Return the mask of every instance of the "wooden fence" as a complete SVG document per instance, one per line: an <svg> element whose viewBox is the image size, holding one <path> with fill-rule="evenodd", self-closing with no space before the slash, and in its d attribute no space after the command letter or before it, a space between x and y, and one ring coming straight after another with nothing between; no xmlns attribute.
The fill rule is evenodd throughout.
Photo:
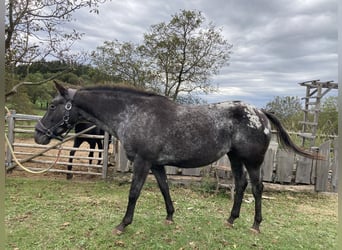
<svg viewBox="0 0 342 250"><path fill-rule="evenodd" d="M262 168L263 181L285 184L311 184L315 185L315 190L321 192L331 191L332 192L337 192L338 178L337 179L338 159L338 152L337 137L336 139L327 141L316 148L312 148L312 151L325 157L325 160L313 160L294 154L293 152L285 151L281 149L270 148L267 153Z"/></svg>
<svg viewBox="0 0 342 250"><path fill-rule="evenodd" d="M34 135L34 126L41 117L39 116L20 114L16 114L15 111L11 111L11 114L7 114L6 119L7 136L16 157L21 162L25 161L24 165L30 170L35 171L39 171L52 167L47 172L82 174L102 176L103 178L107 178L108 156L108 148L107 148L109 137L108 133L102 136L100 135L82 135L80 136L94 138L104 140L104 149L77 148L73 148L73 141L69 141L61 145L59 149L54 148L28 161L25 160L30 158L39 152L49 148L55 142L53 141L48 145L39 145L35 143L33 139ZM9 146L6 149L6 159L5 166L8 171L17 165L14 161ZM76 150L76 154L74 156L70 156L69 154L71 150ZM94 157L87 157L90 152L94 152ZM68 165L73 167L72 171L67 170ZM73 163L69 163L69 158L73 158ZM99 160L102 161L100 165L97 164ZM69 133L70 137L75 134ZM101 152L101 157L97 156ZM89 160L93 162L90 164Z"/></svg>
<svg viewBox="0 0 342 250"><path fill-rule="evenodd" d="M337 169L338 171L338 146L337 144L338 138L327 141L317 148L313 148L314 152L324 156L326 160L313 160L297 155L290 151L286 151L279 148L276 140L276 134L274 134L263 163L261 169L262 178L264 182L276 183L288 185L289 184L304 184L315 185L315 190L319 192L337 192L338 178ZM230 170L230 163L226 155L211 165L198 168L180 168L168 166L165 168L168 175L196 176L200 177L215 172L212 174L222 174L216 170L222 170L224 168ZM126 172L131 171L131 164L127 159L124 151L122 147L119 147L118 156L118 171ZM232 178L232 174L223 173L221 177Z"/></svg>
<svg viewBox="0 0 342 250"><path fill-rule="evenodd" d="M327 141L317 148L313 148L314 151L326 157L325 160L313 160L297 155L290 151L285 151L279 148L276 139L276 134L274 134L262 167L262 175L263 181L267 182L285 184L304 184L315 185L315 191L326 191L337 192L338 180L338 151L337 138ZM100 150L96 149L92 150L94 153L102 152L102 159L103 164L99 165L96 164L98 157L93 158L93 165L87 162L90 158L84 155L89 153L91 149L79 148L74 158L73 171L68 171L67 168L69 156L68 151L75 149L65 144L62 148L61 160L56 163L56 166L48 171L52 172L99 175L107 179L108 159L108 150ZM15 135L19 133L26 134L33 139L33 128L32 121L36 122L41 117L37 116L16 114L14 112L6 117L8 136L11 143L15 150L16 155L23 157L33 154L32 149L43 149L48 146L38 145L33 142L28 143L24 143L17 139ZM166 166L167 175L197 176L200 177L212 173L211 171L219 166L226 166L229 170L230 164L228 158L224 156L212 165L204 167L191 169ZM118 141L113 148L115 171L124 172L130 172L132 168L132 164L127 159L123 148ZM53 164L57 154L57 149L53 149L47 153L28 162L31 169L36 170L47 168L49 164ZM6 167L9 168L13 165L13 160L8 150L6 152ZM105 136L96 136L96 138L105 139L104 146L109 137L106 132ZM230 173L227 178L232 178Z"/></svg>

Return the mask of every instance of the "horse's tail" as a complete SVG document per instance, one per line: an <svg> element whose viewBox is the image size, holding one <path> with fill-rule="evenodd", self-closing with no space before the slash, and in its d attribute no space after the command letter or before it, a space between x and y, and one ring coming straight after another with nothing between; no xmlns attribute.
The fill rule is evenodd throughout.
<svg viewBox="0 0 342 250"><path fill-rule="evenodd" d="M291 149L296 153L305 157L307 157L313 159L320 159L320 160L324 159L324 157L320 155L311 153L300 148L292 141L289 135L281 123L276 116L264 110L262 110L269 120L274 126L278 132L278 139L282 146L283 145L286 149Z"/></svg>

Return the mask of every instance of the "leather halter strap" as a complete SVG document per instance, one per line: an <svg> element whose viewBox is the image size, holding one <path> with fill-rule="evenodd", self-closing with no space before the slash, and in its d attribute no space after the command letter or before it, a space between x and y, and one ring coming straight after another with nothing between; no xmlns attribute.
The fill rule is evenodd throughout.
<svg viewBox="0 0 342 250"><path fill-rule="evenodd" d="M48 128L42 123L41 119L39 119L37 124L36 129L46 135L47 137L56 139L62 141L65 137L70 131L72 129L73 125L69 123L70 115L70 111L72 108L72 101L69 101L65 104L64 109L64 113L63 117L59 122L52 126L53 127ZM59 135L55 134L55 129L66 124L67 130L64 134L65 135Z"/></svg>

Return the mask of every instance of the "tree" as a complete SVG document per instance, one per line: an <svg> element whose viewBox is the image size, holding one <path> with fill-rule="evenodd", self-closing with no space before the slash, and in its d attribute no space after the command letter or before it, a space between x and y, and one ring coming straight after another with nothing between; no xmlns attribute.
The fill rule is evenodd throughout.
<svg viewBox="0 0 342 250"><path fill-rule="evenodd" d="M117 41L111 42L106 42L93 53L93 60L96 65L108 73L111 72L134 85L152 89L157 92L161 93L175 100L182 94L194 93L197 91L208 93L215 89L210 82L210 78L214 75L218 73L221 67L228 63L229 58L232 46L222 37L219 30L212 24L205 25L205 19L201 13L197 11L189 11L183 10L174 16L173 15L169 23L162 23L151 26L150 32L144 33L144 42L141 46L130 43L121 43Z"/></svg>
<svg viewBox="0 0 342 250"><path fill-rule="evenodd" d="M6 66L13 68L19 64L28 64L34 61L41 60L48 56L60 59L68 59L67 53L75 41L81 38L82 34L74 30L67 32L62 28L65 24L72 21L72 14L77 10L83 8L90 8L90 12L98 13L98 5L106 0L95 0L63 1L56 0L44 1L20 0L6 0L5 33L5 44Z"/></svg>
<svg viewBox="0 0 342 250"><path fill-rule="evenodd" d="M144 53L153 60L155 70L158 74L163 85L161 86L163 94L170 97L175 101L180 93L190 93L197 90L207 93L212 91L213 87L210 83L210 77L218 73L220 68L228 62L230 53L232 46L221 36L220 31L211 23L204 27L205 19L200 11L192 11L182 10L181 12L173 16L170 22L157 24L152 26L150 31L144 35Z"/></svg>
<svg viewBox="0 0 342 250"><path fill-rule="evenodd" d="M267 103L265 109L271 111L277 116L287 129L292 130L300 130L301 128L299 123L302 119L303 114L302 114L301 110L302 108L301 104L300 99L299 97L287 96L283 97L277 96L272 101Z"/></svg>
<svg viewBox="0 0 342 250"><path fill-rule="evenodd" d="M115 79L119 79L124 82L126 82L135 87L145 89L155 90L154 83L155 78L151 72L149 68L150 64L149 60L144 58L143 54L141 52L141 48L139 45L128 42L120 42L117 40L112 41L105 41L103 46L97 46L97 51L93 51L91 55L93 63L97 66L99 70L110 76Z"/></svg>
<svg viewBox="0 0 342 250"><path fill-rule="evenodd" d="M46 61L33 62L30 66L30 73L27 74L25 65L18 65L14 71L13 78L20 83L15 85L12 89L6 92L6 97L8 100L6 104L8 108L15 109L20 113L32 113L34 107L37 108L45 108L48 103L55 95L55 89L53 84L51 84L52 80L56 79L64 82L70 85L81 85L83 86L101 82L102 83L110 81L111 82L115 80L102 73L91 65L75 64L69 65L68 63L59 61ZM64 70L73 68L72 72ZM20 87L20 91L16 90ZM77 88L77 86L72 87Z"/></svg>
<svg viewBox="0 0 342 250"><path fill-rule="evenodd" d="M321 133L329 135L338 135L338 97L336 96L330 96L326 98L325 98L324 102L323 102L320 114L319 113L318 127Z"/></svg>
<svg viewBox="0 0 342 250"><path fill-rule="evenodd" d="M49 87L46 83L41 85L40 86L39 88L35 87L26 86L27 91L26 91L30 100L31 103L36 104L39 102L42 103L47 102L51 97L49 94ZM44 78L42 74L40 73L33 73L35 74L30 74L26 76L25 80L28 82L39 82L44 80Z"/></svg>
<svg viewBox="0 0 342 250"><path fill-rule="evenodd" d="M76 11L82 8L89 8L90 12L97 13L99 4L103 3L107 0L87 0L71 1L49 0L36 1L34 0L5 0L6 13L5 18L5 55L6 77L6 100L18 92L19 87L30 85L41 85L54 77L37 82L20 81L29 74L29 69L33 62L37 61L41 61L47 58L55 58L70 62L81 55L72 55L69 48L83 35L75 30L69 32L64 28L67 23L73 21L72 14ZM12 106L20 107L24 99L18 95L11 99ZM25 71L21 72L20 79L14 73L17 66L25 66ZM20 95L27 97L25 92ZM68 71L71 69L63 69Z"/></svg>

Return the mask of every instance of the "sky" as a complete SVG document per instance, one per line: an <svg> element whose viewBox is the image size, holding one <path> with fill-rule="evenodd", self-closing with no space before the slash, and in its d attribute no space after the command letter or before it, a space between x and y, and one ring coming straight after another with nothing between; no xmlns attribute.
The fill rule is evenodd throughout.
<svg viewBox="0 0 342 250"><path fill-rule="evenodd" d="M218 92L202 96L208 103L235 100L241 100L259 107L264 107L277 96L305 96L305 88L297 83L312 80L331 81L338 82L338 49L337 14L338 0L278 0L274 1L266 0L163 0L112 0L101 5L98 15L92 14L86 9L80 10L72 16L76 19L65 27L84 33L82 39L74 44L73 51L94 51L106 41L118 40L124 42L143 43L143 34L147 32L152 25L169 21L173 15L183 10L196 10L201 11L206 20L222 30L221 35L233 46L229 65L222 68L217 76L213 76L212 83L219 86ZM329 95L337 95L338 90L332 90Z"/></svg>

